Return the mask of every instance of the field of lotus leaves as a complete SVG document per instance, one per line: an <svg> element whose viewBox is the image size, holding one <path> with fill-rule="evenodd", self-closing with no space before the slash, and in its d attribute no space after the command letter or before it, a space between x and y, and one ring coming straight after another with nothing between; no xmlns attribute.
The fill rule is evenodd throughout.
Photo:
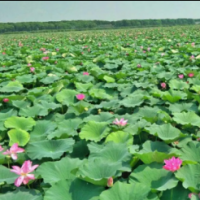
<svg viewBox="0 0 200 200"><path fill-rule="evenodd" d="M200 195L200 26L119 30L58 33L47 33L8 35L0 35L0 200L171 200L198 200Z"/></svg>

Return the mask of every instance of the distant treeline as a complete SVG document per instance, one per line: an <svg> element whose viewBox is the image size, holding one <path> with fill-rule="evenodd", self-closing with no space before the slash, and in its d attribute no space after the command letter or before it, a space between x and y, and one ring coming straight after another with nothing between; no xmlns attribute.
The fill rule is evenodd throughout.
<svg viewBox="0 0 200 200"><path fill-rule="evenodd" d="M80 20L64 21L60 21L38 22L31 22L9 23L0 23L0 33L12 32L27 31L53 30L84 30L89 29L87 30L94 29L112 29L122 27L142 27L161 26L165 26L186 25L192 25L197 23L200 22L200 19L148 19L146 20L127 20L113 21L91 20Z"/></svg>

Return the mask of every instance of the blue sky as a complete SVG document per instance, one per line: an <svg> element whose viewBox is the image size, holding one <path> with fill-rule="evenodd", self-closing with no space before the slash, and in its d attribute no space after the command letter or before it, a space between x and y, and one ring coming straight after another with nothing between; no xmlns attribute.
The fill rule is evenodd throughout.
<svg viewBox="0 0 200 200"><path fill-rule="evenodd" d="M54 1L50 2L42 1L0 1L0 22L14 22L37 21L49 21L72 20L93 20L95 19L112 21L126 19L145 19L186 18L200 18L200 2L198 1L141 1L114 1L92 1L94 2L86 1Z"/></svg>

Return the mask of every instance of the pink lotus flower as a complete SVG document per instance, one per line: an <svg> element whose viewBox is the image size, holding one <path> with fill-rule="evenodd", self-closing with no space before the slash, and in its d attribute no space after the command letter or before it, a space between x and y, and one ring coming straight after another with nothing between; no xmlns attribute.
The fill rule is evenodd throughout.
<svg viewBox="0 0 200 200"><path fill-rule="evenodd" d="M83 94L80 94L76 95L76 98L79 100L83 100L85 97L85 95Z"/></svg>
<svg viewBox="0 0 200 200"><path fill-rule="evenodd" d="M143 49L143 46L140 46L141 49Z"/></svg>
<svg viewBox="0 0 200 200"><path fill-rule="evenodd" d="M137 67L140 68L141 68L141 64L138 64Z"/></svg>
<svg viewBox="0 0 200 200"><path fill-rule="evenodd" d="M35 180L35 178L34 174L28 174L34 171L39 165L33 165L32 167L32 162L29 160L24 162L21 168L17 166L12 166L13 169L11 170L10 171L15 173L19 175L20 175L15 181L14 183L16 187L19 187L22 183L26 185L31 180Z"/></svg>
<svg viewBox="0 0 200 200"><path fill-rule="evenodd" d="M30 69L31 72L34 72L35 70L34 66L33 68L32 66Z"/></svg>
<svg viewBox="0 0 200 200"><path fill-rule="evenodd" d="M162 82L164 83L161 83L161 86L164 90L166 87L166 83Z"/></svg>
<svg viewBox="0 0 200 200"><path fill-rule="evenodd" d="M18 45L20 47L22 47L23 45L20 41Z"/></svg>
<svg viewBox="0 0 200 200"><path fill-rule="evenodd" d="M56 48L56 51L59 51L59 48Z"/></svg>
<svg viewBox="0 0 200 200"><path fill-rule="evenodd" d="M193 77L195 75L193 73L189 73L188 76L189 77Z"/></svg>
<svg viewBox="0 0 200 200"><path fill-rule="evenodd" d="M31 66L31 63L28 63L27 66Z"/></svg>
<svg viewBox="0 0 200 200"><path fill-rule="evenodd" d="M4 52L1 54L5 55L7 53Z"/></svg>
<svg viewBox="0 0 200 200"><path fill-rule="evenodd" d="M184 76L183 74L179 74L178 76L181 80L182 78L183 80Z"/></svg>
<svg viewBox="0 0 200 200"><path fill-rule="evenodd" d="M43 57L42 60L48 60L50 58L48 57Z"/></svg>
<svg viewBox="0 0 200 200"><path fill-rule="evenodd" d="M124 120L124 118L121 118L119 121L118 119L117 117L113 123L114 124L115 124L119 126L125 126L126 125L128 120Z"/></svg>
<svg viewBox="0 0 200 200"><path fill-rule="evenodd" d="M143 53L146 53L146 51L143 51Z"/></svg>
<svg viewBox="0 0 200 200"><path fill-rule="evenodd" d="M0 146L0 151L3 151L4 147L3 149L1 145Z"/></svg>
<svg viewBox="0 0 200 200"><path fill-rule="evenodd" d="M188 198L190 198L191 200L192 196L193 195L198 195L199 199L200 197L200 192L199 194L195 193L190 193L189 195L188 193Z"/></svg>
<svg viewBox="0 0 200 200"><path fill-rule="evenodd" d="M45 55L49 53L49 51L44 51L43 54L45 54Z"/></svg>
<svg viewBox="0 0 200 200"><path fill-rule="evenodd" d="M47 50L44 48L39 49L44 52L45 51Z"/></svg>
<svg viewBox="0 0 200 200"><path fill-rule="evenodd" d="M152 49L149 47L146 49L149 51Z"/></svg>
<svg viewBox="0 0 200 200"><path fill-rule="evenodd" d="M89 73L87 72L83 72L83 75L89 75Z"/></svg>
<svg viewBox="0 0 200 200"><path fill-rule="evenodd" d="M182 165L182 160L178 158L172 157L172 158L168 160L164 160L165 166L162 167L167 170L168 170L173 172L179 169L180 169L181 163Z"/></svg>
<svg viewBox="0 0 200 200"><path fill-rule="evenodd" d="M195 45L194 41L191 45L192 45L193 48Z"/></svg>
<svg viewBox="0 0 200 200"><path fill-rule="evenodd" d="M113 185L113 178L111 176L107 181L107 185L108 187L112 187Z"/></svg>
<svg viewBox="0 0 200 200"><path fill-rule="evenodd" d="M19 148L17 143L13 144L11 148L9 149L11 150L8 150L2 154L5 155L10 155L8 156L12 157L13 160L17 160L17 153L21 153L25 151L23 148Z"/></svg>
<svg viewBox="0 0 200 200"><path fill-rule="evenodd" d="M195 56L193 54L190 58L190 60L196 59L195 58Z"/></svg>
<svg viewBox="0 0 200 200"><path fill-rule="evenodd" d="M3 101L5 103L9 102L9 99L8 98L4 98Z"/></svg>

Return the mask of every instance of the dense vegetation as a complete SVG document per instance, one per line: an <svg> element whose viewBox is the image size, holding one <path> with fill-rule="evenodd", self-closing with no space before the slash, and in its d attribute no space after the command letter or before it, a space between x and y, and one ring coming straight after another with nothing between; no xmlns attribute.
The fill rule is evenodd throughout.
<svg viewBox="0 0 200 200"><path fill-rule="evenodd" d="M187 19L150 19L148 20L127 20L113 21L91 20L82 20L66 21L62 21L40 22L34 22L12 23L0 23L0 33L11 32L28 31L57 30L78 30L99 29L112 29L122 27L140 27L165 26L186 25L192 25L199 20Z"/></svg>
<svg viewBox="0 0 200 200"><path fill-rule="evenodd" d="M196 25L188 27L159 28L124 30L71 32L15 35L0 35L0 42L0 200L128 200L186 200L190 198L198 200L200 191L200 84L200 27Z"/></svg>

